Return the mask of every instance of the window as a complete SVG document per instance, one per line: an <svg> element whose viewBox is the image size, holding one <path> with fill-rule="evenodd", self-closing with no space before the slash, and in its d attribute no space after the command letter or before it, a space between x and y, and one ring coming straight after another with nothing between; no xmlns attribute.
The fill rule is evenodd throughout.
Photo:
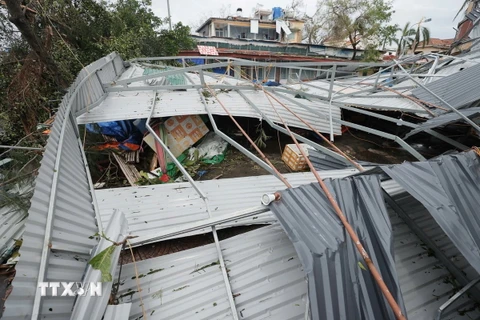
<svg viewBox="0 0 480 320"><path fill-rule="evenodd" d="M216 29L215 32L216 37L224 37L224 30L222 29Z"/></svg>

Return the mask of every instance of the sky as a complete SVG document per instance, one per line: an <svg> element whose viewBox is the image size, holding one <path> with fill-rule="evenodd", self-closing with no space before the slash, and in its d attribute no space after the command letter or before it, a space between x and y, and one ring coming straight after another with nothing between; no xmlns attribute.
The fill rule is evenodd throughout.
<svg viewBox="0 0 480 320"><path fill-rule="evenodd" d="M393 4L395 12L392 19L392 23L396 23L403 27L406 22L417 23L424 17L433 19L424 25L430 29L432 38L439 38L444 39L453 38L455 34L453 27L456 27L459 19L453 21L454 17L465 0L394 0ZM292 1L288 0L241 0L237 1L227 0L214 1L206 0L170 0L171 15L173 23L179 22L191 26L198 26L200 21L212 16L218 16L222 6L231 8L230 14L234 15L237 8L242 8L244 16L248 16L252 13L252 9L259 3L266 8L280 7L285 8ZM152 0L152 6L155 14L161 17L167 17L167 0ZM316 0L304 0L306 13L314 13L316 6ZM460 18L464 17L461 13Z"/></svg>

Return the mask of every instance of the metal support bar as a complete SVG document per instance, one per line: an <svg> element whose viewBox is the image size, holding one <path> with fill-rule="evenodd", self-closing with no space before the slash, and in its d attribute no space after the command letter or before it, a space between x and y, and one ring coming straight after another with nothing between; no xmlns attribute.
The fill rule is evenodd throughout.
<svg viewBox="0 0 480 320"><path fill-rule="evenodd" d="M235 303L231 286L228 276L228 275L223 256L222 251L216 230L216 227L213 226L211 227L214 238L216 248L219 259L220 265L227 295L232 313L232 316L233 320L239 320L238 313Z"/></svg>
<svg viewBox="0 0 480 320"><path fill-rule="evenodd" d="M378 82L380 78L382 72L383 72L382 68L380 68L378 72L377 76L375 80L374 87L374 89L377 89Z"/></svg>
<svg viewBox="0 0 480 320"><path fill-rule="evenodd" d="M205 79L203 71L204 70L200 70L199 72L199 76L201 83L202 87L206 86L205 85ZM185 72L185 77L187 77L187 75Z"/></svg>
<svg viewBox="0 0 480 320"><path fill-rule="evenodd" d="M328 100L331 101L333 88L334 84L335 77L336 71L336 66L337 65L333 66L332 73L330 75L330 82L329 91Z"/></svg>
<svg viewBox="0 0 480 320"><path fill-rule="evenodd" d="M82 155L82 159L84 164L88 182L90 191L92 198L92 204L94 208L96 221L97 221L97 226L100 233L103 232L103 227L101 219L100 211L99 209L93 182L92 179L89 168L88 163L84 149L79 146L82 146L82 142L79 136L78 139L78 144Z"/></svg>
<svg viewBox="0 0 480 320"><path fill-rule="evenodd" d="M153 236L149 238L143 239L143 236L141 241L135 241L135 238L131 240L132 244L135 244L135 246L139 246L154 242L162 241L163 240L180 235L208 228L226 223L233 222L241 219L246 218L264 213L270 211L268 207L262 207L257 207L233 213L207 219L168 229L164 231L160 230Z"/></svg>
<svg viewBox="0 0 480 320"><path fill-rule="evenodd" d="M197 185L193 179L181 164L158 136L155 132L150 125L150 121L155 108L157 92L156 91L153 100L151 113L147 120L146 124L147 130L151 133L154 138L162 147L168 154L182 173L187 179L200 196L204 201L206 205L208 214L210 218L212 218L210 209L208 204L208 200L206 196ZM226 270L225 264L222 253L215 226L211 227L214 238L218 256L223 277L230 305L232 312L232 316L234 320L238 320L238 313L235 305L230 283L228 277Z"/></svg>
<svg viewBox="0 0 480 320"><path fill-rule="evenodd" d="M468 278L464 275L462 271L458 268L455 265L435 243L434 241L427 236L422 230L410 217L396 202L384 189L383 194L386 202L398 215L426 246L431 249L435 253L435 257L442 262L447 269L456 279L462 286L466 286L469 282ZM480 289L476 294L480 293Z"/></svg>
<svg viewBox="0 0 480 320"><path fill-rule="evenodd" d="M95 72L96 77L99 83L101 88L103 89L101 90L105 93L106 92L103 84L101 80L99 75L98 74L99 69L98 68Z"/></svg>
<svg viewBox="0 0 480 320"><path fill-rule="evenodd" d="M178 168L187 179L202 199L206 199L206 195L200 190L193 179L182 165L173 154L156 133L150 125L150 123L155 107L156 102L157 92L155 92L152 105L151 112L146 122L146 126L147 130L151 133L154 138L162 147L167 153Z"/></svg>
<svg viewBox="0 0 480 320"><path fill-rule="evenodd" d="M70 121L69 114L70 116L73 104L78 93L88 79L94 74L88 73L78 84L71 96L65 111L64 118L61 128L57 148L57 153L54 165L54 170L52 178L51 193L50 192L49 202L45 225L45 232L43 240L38 272L37 283L44 282L46 275L48 262L50 254L50 246L51 242L54 216L54 210L56 201L59 173L62 156L65 133L67 125ZM37 288L34 299L31 319L34 320L38 319L40 313L42 298ZM111 59L98 68L102 68L114 59Z"/></svg>
<svg viewBox="0 0 480 320"><path fill-rule="evenodd" d="M292 132L295 138L300 141L307 144L312 147L328 155L332 156L332 157L345 163L346 164L350 165L350 163L347 159L335 152L316 143L308 139L297 134ZM257 112L261 115L264 120L273 128L287 135L289 135L288 131L284 128L276 124L259 109L253 102L240 91L237 91L238 94L243 97L246 102Z"/></svg>
<svg viewBox="0 0 480 320"><path fill-rule="evenodd" d="M167 85L143 86L121 87L118 86L105 88L106 92L114 92L137 91L165 91L169 90L192 89L198 89L204 87L200 84L193 84L189 85ZM213 85L208 85L213 89L223 89L227 90L231 89L254 90L258 90L252 85L247 85L239 86L220 84Z"/></svg>
<svg viewBox="0 0 480 320"><path fill-rule="evenodd" d="M26 147L16 146L0 145L0 149L9 149L11 150L7 150L7 152L14 149L21 150L31 150L40 151L44 151L44 148L36 147Z"/></svg>
<svg viewBox="0 0 480 320"><path fill-rule="evenodd" d="M474 280L473 280L465 286L460 290L446 302L440 306L437 313L436 320L440 320L442 316L443 311L456 301L457 299L465 293L471 288L479 282L480 282L480 277Z"/></svg>
<svg viewBox="0 0 480 320"><path fill-rule="evenodd" d="M334 120L332 117L332 120L339 124L343 125L373 134L396 142L401 145L404 149L417 159L421 161L427 160L419 153L409 145L402 139L397 136L390 134L374 129L342 120ZM326 117L322 113L299 102L298 99L293 99L289 97L284 97L285 99L319 116Z"/></svg>
<svg viewBox="0 0 480 320"><path fill-rule="evenodd" d="M474 122L451 105L442 98L436 94L420 82L412 77L412 76L408 75L409 78L422 88L429 93L434 97L440 101L454 112L456 113L464 120L468 123L479 132L480 132L480 127ZM392 60L405 72L406 72L404 68L395 60Z"/></svg>
<svg viewBox="0 0 480 320"><path fill-rule="evenodd" d="M83 110L78 111L75 115L76 118L88 112L99 105L107 98L108 94L108 92L105 92L98 100L91 104L90 104L82 109Z"/></svg>
<svg viewBox="0 0 480 320"><path fill-rule="evenodd" d="M414 129L418 127L418 125L403 120L390 117L379 114L359 108L355 108L341 105L340 108L367 115L380 119L391 122L395 123L398 125L409 127ZM430 129L426 129L425 132L461 150L466 150L470 148L454 140L435 131ZM405 138L406 139L409 137Z"/></svg>
<svg viewBox="0 0 480 320"><path fill-rule="evenodd" d="M180 68L167 71L159 73L147 75L116 81L111 84L107 84L107 86L117 85L121 85L125 86L131 83L136 82L172 75L181 74L192 71L197 71L203 69L208 69L212 68L225 67L229 65L226 61L221 63L216 63L205 65L201 65L184 68Z"/></svg>
<svg viewBox="0 0 480 320"><path fill-rule="evenodd" d="M205 98L200 90L198 90L199 95L202 102L210 120L215 133L232 145L238 150L248 157L256 163L261 167L271 174L279 178L273 169L267 164L262 160L256 156L220 130L218 128L215 121L213 115L209 109ZM187 75L185 75L188 81L193 82Z"/></svg>

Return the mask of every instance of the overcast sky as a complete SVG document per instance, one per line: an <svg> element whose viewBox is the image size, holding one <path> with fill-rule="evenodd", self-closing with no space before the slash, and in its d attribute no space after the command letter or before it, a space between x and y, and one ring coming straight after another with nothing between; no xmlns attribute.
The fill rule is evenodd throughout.
<svg viewBox="0 0 480 320"><path fill-rule="evenodd" d="M453 19L462 4L465 0L394 0L394 6L395 12L393 16L392 22L398 24L402 27L409 21L416 24L423 17L430 18L433 20L425 25L431 30L431 37L444 39L449 38L453 38L455 34L453 27L456 27L458 20L454 22ZM288 0L237 0L239 1L225 0L214 1L208 0L170 0L172 20L175 23L180 21L185 24L192 26L197 26L202 19L208 16L218 16L222 5L226 7L230 4L232 16L238 8L242 8L245 16L249 16L255 6L259 3L265 7L270 9L277 6L284 8L292 1ZM161 17L167 17L167 0L152 0L153 9L156 14ZM304 0L307 13L314 12L316 5L316 0Z"/></svg>

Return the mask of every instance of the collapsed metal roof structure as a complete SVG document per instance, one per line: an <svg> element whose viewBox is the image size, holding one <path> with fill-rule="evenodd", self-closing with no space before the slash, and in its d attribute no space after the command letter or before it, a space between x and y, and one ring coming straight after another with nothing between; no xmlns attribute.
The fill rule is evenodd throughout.
<svg viewBox="0 0 480 320"><path fill-rule="evenodd" d="M280 63L273 65L237 59L217 58L218 62L195 66L186 65L192 57L148 58L133 60L130 67L114 52L83 69L60 105L44 154L25 228L13 290L6 302L4 318L121 319L134 319L148 314L151 319L205 319L220 318L243 319L304 319L325 312L325 319L335 319L349 311L354 319L392 317L381 295L361 296L360 292L374 292L356 254L348 248L351 244L334 217L317 226L311 236L325 237L335 230L325 248L336 253L336 245L345 246L338 254L347 260L341 272L322 278L321 274L336 265L313 244L321 240L299 238L301 216L320 211L326 216L328 209L318 203L322 195L311 183L316 180L310 172L285 175L292 186L272 207L276 215L270 214L270 207L259 207L262 194L284 189L277 173L261 159L230 138L217 127L213 115L229 115L262 119L278 131L289 134L289 126L330 134L331 139L340 134L342 125L395 141L420 161L427 160L401 137L342 119L342 109L360 113L416 130L421 130L462 150L468 147L427 127L375 112L389 110L414 113L432 121L443 116L463 121L480 131L466 108L478 106L479 99L444 95L441 89L450 80L467 81L480 61L478 50L461 57L430 56L429 64L407 70L401 65L419 58L390 64L314 63ZM418 188L424 188L434 176L449 193L445 204L466 221L476 214L472 206L462 207L458 203L462 198L452 192L465 180L447 177L448 172L461 172L469 178L477 166L463 165L467 161L479 162L473 152L456 156L458 161L449 161L450 171L431 169L432 162L383 169L398 182L366 183L354 190L347 188L351 180L332 180L337 201L354 210L347 216L358 229L382 274L409 319L431 319L440 307L450 319L461 319L465 314L476 319L480 316L474 302L480 298L472 283L480 274L474 263L480 259L478 250L469 251L461 243L469 235L478 247L473 225L462 224L464 233L447 227L446 212L435 208L440 198L431 198L426 210L416 199L424 203L420 192L400 177L412 168L419 170ZM208 114L215 132L271 174L267 176L197 182L176 162L189 182L182 184L94 191L77 125L92 122L144 118L160 117L191 114ZM118 307L108 306L105 297L42 297L37 284L44 281L97 281L101 274L87 262L107 245L104 238L98 242L92 235L103 231L118 242L128 234L142 236L131 241L136 246L167 239L209 232L213 234L214 244L125 266L116 270L120 248L112 255L112 275L119 278ZM292 135L325 155L320 165L337 169L338 163L350 164L343 156L298 134ZM257 223L274 225L220 242L216 228ZM381 67L381 72L368 76L335 77L335 70L346 67ZM289 76L287 83L274 87L260 86L251 81L266 78L272 67ZM182 67L166 67L160 72L147 73L147 61L184 63ZM364 204L376 204L375 210L363 210L363 219L355 220L354 199L362 199ZM322 177L341 178L359 172L355 169L321 171ZM473 296L455 295L457 284L472 287ZM302 204L298 196L317 192L317 196ZM354 299L347 301L349 288L359 290ZM226 68L226 75L211 73L212 68ZM153 198L140 195L156 194L162 201L162 208ZM303 82L325 73L328 79ZM187 211L178 213L179 203L190 206ZM464 187L476 192L471 178ZM297 243L312 241L305 251ZM330 292L336 292L335 301L326 299ZM109 294L113 285L110 281L103 295ZM317 263L306 265L314 253ZM374 306L383 310L381 315L369 308ZM339 312L326 312L326 305ZM276 225L278 219L287 233ZM296 213L299 219L290 219ZM235 77L228 76L231 69Z"/></svg>

